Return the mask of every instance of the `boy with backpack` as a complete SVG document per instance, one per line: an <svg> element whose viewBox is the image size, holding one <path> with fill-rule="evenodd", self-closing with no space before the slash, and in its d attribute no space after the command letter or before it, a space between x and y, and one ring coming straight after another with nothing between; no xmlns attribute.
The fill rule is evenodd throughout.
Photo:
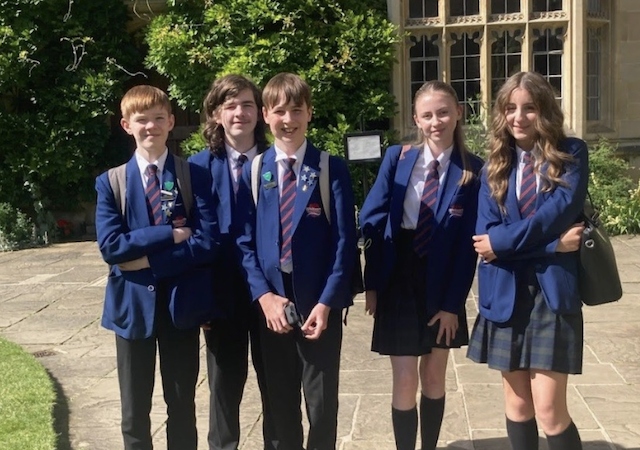
<svg viewBox="0 0 640 450"><path fill-rule="evenodd" d="M214 258L218 242L218 230L208 172L168 153L166 142L174 123L170 101L164 92L152 86L142 85L130 89L121 100L122 119L121 125L136 141L136 150L129 162L102 174L96 180L97 201L96 226L98 244L104 260L110 265L102 321L102 326L115 332L118 377L121 397L122 419L121 425L125 450L152 450L150 419L157 349L160 357L160 369L167 412L167 449L172 450L196 450L197 442L194 399L199 366L199 326L212 308L211 289L206 266Z"/></svg>

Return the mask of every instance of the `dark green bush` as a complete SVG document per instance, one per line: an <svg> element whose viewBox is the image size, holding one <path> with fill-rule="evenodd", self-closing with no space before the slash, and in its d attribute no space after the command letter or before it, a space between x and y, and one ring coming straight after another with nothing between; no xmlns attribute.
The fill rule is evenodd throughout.
<svg viewBox="0 0 640 450"><path fill-rule="evenodd" d="M34 227L32 222L27 215L7 203L0 203L0 251L14 250L31 246L34 242Z"/></svg>

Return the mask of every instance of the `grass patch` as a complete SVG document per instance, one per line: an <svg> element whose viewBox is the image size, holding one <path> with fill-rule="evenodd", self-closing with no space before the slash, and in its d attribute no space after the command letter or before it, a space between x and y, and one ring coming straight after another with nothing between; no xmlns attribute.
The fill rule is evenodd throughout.
<svg viewBox="0 0 640 450"><path fill-rule="evenodd" d="M44 368L39 364L33 356L26 352L17 345L0 338L0 449L7 450L53 450L56 446L56 434L54 430L52 413L56 396L52 382Z"/></svg>

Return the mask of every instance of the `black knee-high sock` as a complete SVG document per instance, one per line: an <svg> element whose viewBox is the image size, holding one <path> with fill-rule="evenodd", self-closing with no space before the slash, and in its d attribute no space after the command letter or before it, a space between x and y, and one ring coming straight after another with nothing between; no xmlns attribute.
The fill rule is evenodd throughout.
<svg viewBox="0 0 640 450"><path fill-rule="evenodd" d="M422 395L420 403L420 420L421 440L422 450L435 450L440 432L445 406L445 396L438 399L431 399Z"/></svg>
<svg viewBox="0 0 640 450"><path fill-rule="evenodd" d="M572 421L569 426L560 434L552 436L547 435L547 441L549 450L582 450L582 445L580 436L576 426Z"/></svg>
<svg viewBox="0 0 640 450"><path fill-rule="evenodd" d="M417 407L410 410L399 410L392 407L392 421L397 450L415 450L415 446L417 433L418 419Z"/></svg>
<svg viewBox="0 0 640 450"><path fill-rule="evenodd" d="M535 417L525 422L514 422L507 418L506 419L506 423L507 433L513 450L538 450L538 431Z"/></svg>

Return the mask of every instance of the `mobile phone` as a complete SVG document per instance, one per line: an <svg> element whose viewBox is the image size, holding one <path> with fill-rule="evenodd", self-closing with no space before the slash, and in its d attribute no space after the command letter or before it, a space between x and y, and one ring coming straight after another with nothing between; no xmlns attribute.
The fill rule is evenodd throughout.
<svg viewBox="0 0 640 450"><path fill-rule="evenodd" d="M285 307L284 310L287 321L289 325L293 326L302 327L303 323L301 315L299 314L295 305L293 302L289 302Z"/></svg>

